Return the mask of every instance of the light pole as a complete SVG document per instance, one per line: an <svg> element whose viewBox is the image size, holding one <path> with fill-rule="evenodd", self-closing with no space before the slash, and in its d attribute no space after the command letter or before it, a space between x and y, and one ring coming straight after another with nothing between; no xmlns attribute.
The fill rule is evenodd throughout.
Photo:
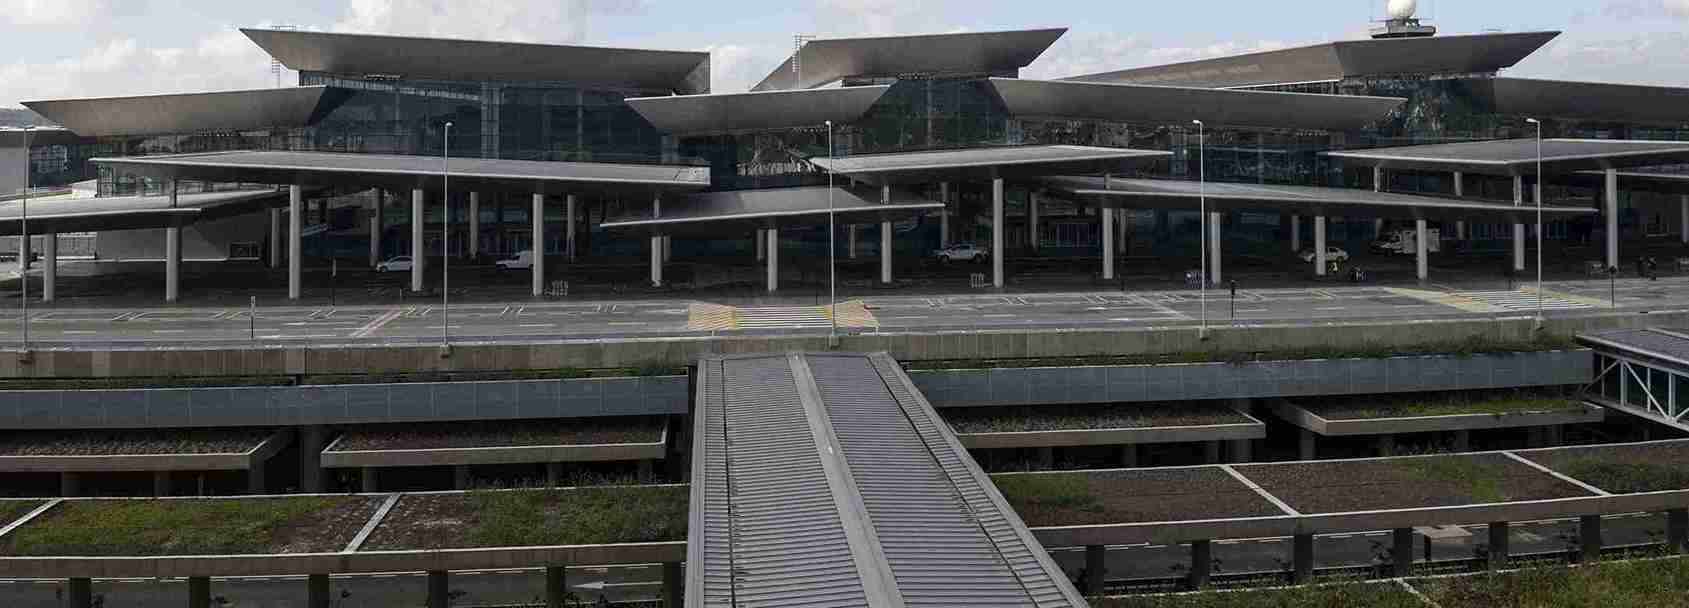
<svg viewBox="0 0 1689 608"><path fill-rule="evenodd" d="M1536 126L1537 136L1537 151L1535 195L1536 203L1536 239L1537 253L1536 257L1537 275L1537 313L1535 321L1535 329L1540 330L1544 327L1545 320L1543 313L1544 306L1543 281L1543 185L1545 178L1542 171L1542 123L1536 118L1527 118L1526 122Z"/></svg>
<svg viewBox="0 0 1689 608"><path fill-rule="evenodd" d="M837 345L836 274L836 230L834 210L834 174L830 168L828 174L829 182L828 186L829 264L829 314L830 326L829 345ZM829 167L836 166L830 161L834 160L833 122L828 119L825 123L827 134Z"/></svg>
<svg viewBox="0 0 1689 608"><path fill-rule="evenodd" d="M450 212L449 189L449 159L450 133L453 126L453 122L446 122L444 126L442 188L443 193L442 230L442 348L449 348L449 229Z"/></svg>
<svg viewBox="0 0 1689 608"><path fill-rule="evenodd" d="M1199 339L1206 339L1207 335L1206 314L1206 287L1208 283L1207 271L1208 243L1208 218L1206 210L1205 167L1205 123L1199 119L1191 121L1199 128L1199 239L1201 320L1200 321Z"/></svg>
<svg viewBox="0 0 1689 608"><path fill-rule="evenodd" d="M29 330L27 277L28 261L26 256L29 234L27 229L28 205L32 179L30 161L30 150L33 125L23 127L24 137L23 147L24 155L24 187L21 205L20 236L18 253L21 295L20 300L21 313L20 317L21 329L21 339L20 350L27 358L29 351Z"/></svg>

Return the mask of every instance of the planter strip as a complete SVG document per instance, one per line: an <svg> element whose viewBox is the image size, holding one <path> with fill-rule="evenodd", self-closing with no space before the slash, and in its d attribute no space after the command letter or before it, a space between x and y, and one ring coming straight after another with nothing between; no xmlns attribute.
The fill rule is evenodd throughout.
<svg viewBox="0 0 1689 608"><path fill-rule="evenodd" d="M342 553L355 553L359 548L375 530L403 495L403 493L394 493L389 496L342 551Z"/></svg>
<svg viewBox="0 0 1689 608"><path fill-rule="evenodd" d="M63 498L54 498L37 507L16 520L0 528L0 538L16 529L24 525L38 516L53 508L64 500Z"/></svg>

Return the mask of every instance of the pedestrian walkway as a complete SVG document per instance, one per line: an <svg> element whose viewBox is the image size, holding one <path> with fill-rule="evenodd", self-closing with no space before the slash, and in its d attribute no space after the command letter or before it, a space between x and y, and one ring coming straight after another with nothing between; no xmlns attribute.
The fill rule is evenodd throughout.
<svg viewBox="0 0 1689 608"><path fill-rule="evenodd" d="M1454 296L1478 302L1495 308L1499 311L1534 311L1540 308L1544 310L1579 310L1596 308L1595 304L1585 301L1581 298L1575 300L1546 292L1540 300L1534 290L1521 289L1509 291L1474 291L1456 292Z"/></svg>
<svg viewBox="0 0 1689 608"><path fill-rule="evenodd" d="M833 307L821 306L759 307L737 307L703 303L694 303L690 309L688 329L702 331L719 331L747 329L829 328L834 326L835 317L839 328L874 328L879 326L873 314L860 300L838 304L835 315Z"/></svg>

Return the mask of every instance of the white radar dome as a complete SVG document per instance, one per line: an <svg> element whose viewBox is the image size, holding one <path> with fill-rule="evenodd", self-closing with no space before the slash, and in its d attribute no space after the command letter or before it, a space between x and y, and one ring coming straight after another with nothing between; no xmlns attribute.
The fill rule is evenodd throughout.
<svg viewBox="0 0 1689 608"><path fill-rule="evenodd" d="M1387 13L1391 19L1406 19L1414 17L1417 9L1417 4L1416 0L1389 0L1387 4Z"/></svg>

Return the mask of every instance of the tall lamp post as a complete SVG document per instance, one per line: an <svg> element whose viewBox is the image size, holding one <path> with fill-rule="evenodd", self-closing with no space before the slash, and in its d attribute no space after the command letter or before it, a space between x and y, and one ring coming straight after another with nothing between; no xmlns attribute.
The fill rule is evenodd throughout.
<svg viewBox="0 0 1689 608"><path fill-rule="evenodd" d="M1198 127L1199 137L1199 233L1200 285L1201 317L1199 333L1199 339L1206 339L1207 335L1206 294L1206 287L1208 283L1207 268L1208 246L1208 215L1206 210L1205 163L1205 123L1201 120L1193 120L1192 123Z"/></svg>
<svg viewBox="0 0 1689 608"><path fill-rule="evenodd" d="M18 253L21 295L20 300L21 313L20 317L21 329L21 340L20 349L26 358L29 352L29 328L27 276L28 262L26 253L29 249L28 244L29 235L27 227L28 205L32 180L30 158L31 140L33 125L23 127L24 137L23 147L24 153L24 187L21 205L20 236Z"/></svg>
<svg viewBox="0 0 1689 608"><path fill-rule="evenodd" d="M1526 122L1536 126L1537 145L1536 180L1534 193L1536 205L1536 239L1537 253L1536 257L1537 275L1537 313L1534 325L1536 330L1541 330L1544 326L1543 261L1543 184L1545 180L1542 169L1542 123L1536 118L1527 118Z"/></svg>
<svg viewBox="0 0 1689 608"><path fill-rule="evenodd" d="M442 216L442 348L449 348L449 248L450 214L449 183L450 133L454 123L449 121L444 124L442 187L443 194L442 199L443 206Z"/></svg>
<svg viewBox="0 0 1689 608"><path fill-rule="evenodd" d="M834 174L830 168L828 174L829 182L828 186L829 264L829 313L830 327L829 346L837 345L836 275L836 230L834 210ZM825 124L827 131L828 155L830 161L834 160L833 123L830 119ZM829 167L836 166L831 161Z"/></svg>

